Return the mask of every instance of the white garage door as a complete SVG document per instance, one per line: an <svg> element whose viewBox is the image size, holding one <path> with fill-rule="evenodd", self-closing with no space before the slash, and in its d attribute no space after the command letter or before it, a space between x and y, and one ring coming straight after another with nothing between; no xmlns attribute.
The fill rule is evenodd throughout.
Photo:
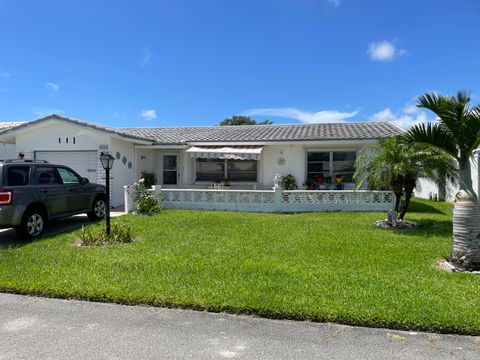
<svg viewBox="0 0 480 360"><path fill-rule="evenodd" d="M74 152L47 152L39 151L35 153L36 156L36 160L44 160L54 164L65 165L73 169L80 175L89 179L90 182L97 183L97 154L95 151L91 152L84 151Z"/></svg>

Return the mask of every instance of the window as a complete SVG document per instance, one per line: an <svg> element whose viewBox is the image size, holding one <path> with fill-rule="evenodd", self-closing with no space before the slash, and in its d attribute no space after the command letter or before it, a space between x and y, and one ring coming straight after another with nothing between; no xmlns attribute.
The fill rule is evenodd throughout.
<svg viewBox="0 0 480 360"><path fill-rule="evenodd" d="M257 182L257 160L227 160L227 177L230 181L234 181Z"/></svg>
<svg viewBox="0 0 480 360"><path fill-rule="evenodd" d="M330 152L309 152L307 155L307 181L315 182L317 176L321 176L324 178L330 176Z"/></svg>
<svg viewBox="0 0 480 360"><path fill-rule="evenodd" d="M209 159L197 158L196 177L196 181L213 181L220 182L224 180L225 176L225 160L219 159Z"/></svg>
<svg viewBox="0 0 480 360"><path fill-rule="evenodd" d="M9 166L7 172L7 182L8 186L27 186L29 182L30 168L29 166Z"/></svg>
<svg viewBox="0 0 480 360"><path fill-rule="evenodd" d="M353 182L352 176L355 171L356 152L333 152L333 177L340 175L343 177L343 182Z"/></svg>
<svg viewBox="0 0 480 360"><path fill-rule="evenodd" d="M198 158L196 164L196 181L208 181L221 182L227 180L234 182L257 182L257 160L244 160L222 159L210 159Z"/></svg>
<svg viewBox="0 0 480 360"><path fill-rule="evenodd" d="M62 184L62 180L58 173L56 169L52 167L37 167L36 174L36 183L42 185L47 185Z"/></svg>
<svg viewBox="0 0 480 360"><path fill-rule="evenodd" d="M315 182L317 176L321 176L325 178L329 177L333 179L338 175L342 176L344 182L353 182L352 177L355 170L354 166L356 158L356 151L338 151L330 152L312 151L307 153L307 181Z"/></svg>
<svg viewBox="0 0 480 360"><path fill-rule="evenodd" d="M81 180L76 174L69 170L65 168L57 168L59 174L64 184L77 184L81 182L80 180Z"/></svg>

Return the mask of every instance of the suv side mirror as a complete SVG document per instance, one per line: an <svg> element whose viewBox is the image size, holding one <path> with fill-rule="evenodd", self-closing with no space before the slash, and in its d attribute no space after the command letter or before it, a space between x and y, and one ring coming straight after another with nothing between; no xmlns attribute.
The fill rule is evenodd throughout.
<svg viewBox="0 0 480 360"><path fill-rule="evenodd" d="M89 179L84 177L82 177L81 181L81 185L82 184L84 185L89 183Z"/></svg>

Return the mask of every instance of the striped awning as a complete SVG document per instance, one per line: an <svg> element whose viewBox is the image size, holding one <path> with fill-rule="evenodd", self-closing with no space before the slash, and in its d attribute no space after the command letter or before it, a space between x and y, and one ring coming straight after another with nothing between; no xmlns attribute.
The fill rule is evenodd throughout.
<svg viewBox="0 0 480 360"><path fill-rule="evenodd" d="M224 159L247 160L258 160L262 150L264 146L193 146L187 150L186 150L192 158L209 158Z"/></svg>

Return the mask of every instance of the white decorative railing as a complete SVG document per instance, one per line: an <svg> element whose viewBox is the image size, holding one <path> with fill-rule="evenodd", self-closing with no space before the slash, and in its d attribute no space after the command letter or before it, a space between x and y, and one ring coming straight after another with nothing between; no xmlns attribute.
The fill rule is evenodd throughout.
<svg viewBox="0 0 480 360"><path fill-rule="evenodd" d="M171 209L192 209L215 210L257 212L288 213L323 211L386 211L392 209L394 205L395 197L392 191L342 190L321 190L315 191L305 190L284 191L277 187L272 190L246 190L190 189L163 189L159 186L154 186L149 192L158 198L164 208ZM125 212L133 212L135 207L130 192L131 187L125 186Z"/></svg>

